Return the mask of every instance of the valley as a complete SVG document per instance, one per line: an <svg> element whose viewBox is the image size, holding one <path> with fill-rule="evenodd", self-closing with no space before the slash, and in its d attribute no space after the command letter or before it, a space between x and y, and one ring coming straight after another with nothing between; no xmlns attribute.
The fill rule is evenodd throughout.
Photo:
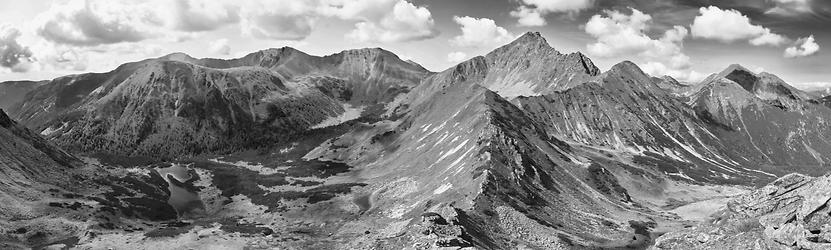
<svg viewBox="0 0 831 250"><path fill-rule="evenodd" d="M236 59L198 59L179 53L125 64L109 72L72 75L20 87L19 82L0 84L22 97L0 104L0 248L155 249L219 248L240 249L692 249L700 247L731 249L749 245L774 249L797 246L812 249L830 248L828 165L831 161L831 107L773 75L734 65L698 83L683 84L667 76L650 76L628 60L601 72L584 53L560 54L540 33L530 32L489 53L473 58L437 73L380 48L349 50L326 56L313 56L289 47L259 51Z"/></svg>

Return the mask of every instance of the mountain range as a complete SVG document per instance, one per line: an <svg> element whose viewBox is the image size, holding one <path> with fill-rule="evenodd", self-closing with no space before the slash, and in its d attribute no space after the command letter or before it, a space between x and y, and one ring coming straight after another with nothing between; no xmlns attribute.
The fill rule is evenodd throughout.
<svg viewBox="0 0 831 250"><path fill-rule="evenodd" d="M623 248L696 248L688 239L706 228L737 230L738 222L757 221L744 227L770 247L823 247L824 228L810 226L828 219L801 213L795 223L783 209L755 210L752 197L774 196L764 201L780 205L782 196L764 192L773 188L806 190L791 194L803 204L828 203L828 188L818 184L801 189L782 182L821 183L831 158L830 102L795 88L769 72L755 73L736 64L695 84L682 84L668 76L648 76L633 62L622 62L603 72L583 53L560 54L538 33L530 32L483 56L477 56L438 73L379 48L350 50L320 58L288 47L258 51L237 59L197 59L181 53L124 64L109 72L65 76L49 81L0 83L1 106L9 115L0 115L1 184L0 193L4 199L29 199L16 211L52 209L55 216L0 213L0 247L76 246L83 248L131 247L146 248L174 245L178 247L388 249L445 247L494 249ZM718 235L703 241L714 246L739 246L737 239ZM715 218L701 211L720 209L724 216ZM58 221L69 230L46 230ZM714 218L727 224L706 227ZM801 230L781 231L783 225Z"/></svg>

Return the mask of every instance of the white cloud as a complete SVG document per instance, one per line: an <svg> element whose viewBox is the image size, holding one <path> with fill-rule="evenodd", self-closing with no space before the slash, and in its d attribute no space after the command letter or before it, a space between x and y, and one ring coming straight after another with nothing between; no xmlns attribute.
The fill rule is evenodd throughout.
<svg viewBox="0 0 831 250"><path fill-rule="evenodd" d="M80 46L90 46L123 42L133 42L143 40L155 35L154 29L163 22L151 11L154 7L147 3L140 3L124 0L71 0L66 2L54 4L48 11L35 16L36 31L39 35L48 40L56 43Z"/></svg>
<svg viewBox="0 0 831 250"><path fill-rule="evenodd" d="M454 16L453 20L461 26L462 34L451 39L451 43L456 46L479 48L488 46L499 45L509 42L515 38L516 36L507 31L506 29L497 25L493 20L486 18L477 18L466 16L462 17Z"/></svg>
<svg viewBox="0 0 831 250"><path fill-rule="evenodd" d="M688 35L688 30L681 26L675 26L671 29L665 31L661 37L655 38L648 36L645 32L650 29L652 22L652 17L636 9L631 9L632 13L628 15L619 11L613 11L607 10L602 13L605 15L595 15L584 25L585 32L595 38L595 42L587 45L588 54L604 58L634 55L637 58L627 58L636 61L642 61L641 65L647 73L657 76L664 75L670 75L684 81L691 81L699 75L689 69L691 65L689 56L683 53L683 41Z"/></svg>
<svg viewBox="0 0 831 250"><path fill-rule="evenodd" d="M356 20L355 28L346 36L353 40L361 42L402 42L427 39L436 37L439 33L435 26L435 22L430 11L425 7L416 6L404 0L329 0L322 10L324 14L335 16L345 20Z"/></svg>
<svg viewBox="0 0 831 250"><path fill-rule="evenodd" d="M467 54L462 52L457 52L452 52L447 55L447 61L452 63L456 63L464 61L466 58L467 60Z"/></svg>
<svg viewBox="0 0 831 250"><path fill-rule="evenodd" d="M778 46L788 42L787 38L778 34L772 33L770 29L759 25L755 25L751 24L750 19L736 10L731 9L723 10L714 6L699 8L699 15L695 17L691 26L691 32L693 36L697 38L712 39L724 42L732 42L742 40L748 40L751 44L756 46L767 45Z"/></svg>
<svg viewBox="0 0 831 250"><path fill-rule="evenodd" d="M30 49L22 45L18 42L18 38L21 36L21 32L17 29L5 24L0 24L0 68L7 68L14 72L28 71L28 65L32 60L32 53Z"/></svg>
<svg viewBox="0 0 831 250"><path fill-rule="evenodd" d="M749 40L749 43L755 46L769 45L774 46L778 46L784 44L788 42L788 39L785 37L777 34L771 33L769 31L765 33L760 36L753 39Z"/></svg>
<svg viewBox="0 0 831 250"><path fill-rule="evenodd" d="M222 0L209 1L195 0L154 0L144 1L122 0L68 0L52 5L49 10L38 15L35 19L38 35L52 42L76 46L92 46L125 42L135 42L158 37L166 37L171 40L179 40L196 32L215 30L229 24L238 23L242 34L261 39L290 41L302 40L309 36L320 19L335 18L356 23L354 28L346 36L358 41L402 42L432 38L438 35L432 15L426 7L416 6L405 0L254 0L244 1Z"/></svg>
<svg viewBox="0 0 831 250"><path fill-rule="evenodd" d="M802 57L809 56L815 54L820 50L820 46L816 42L813 35L809 36L810 37L802 38L798 39L794 45L786 49L784 56L788 58Z"/></svg>
<svg viewBox="0 0 831 250"><path fill-rule="evenodd" d="M639 65L645 73L654 76L659 76L668 75L680 81L690 83L696 83L701 81L705 79L708 75L693 70L685 69L674 69L669 67L663 63L659 62L648 62Z"/></svg>
<svg viewBox="0 0 831 250"><path fill-rule="evenodd" d="M794 83L793 86L800 89L807 91L819 91L824 90L826 93L831 94L831 82L805 82L801 83Z"/></svg>
<svg viewBox="0 0 831 250"><path fill-rule="evenodd" d="M274 0L276 1L247 1L243 3L240 12L241 21L240 26L243 34L262 39L285 40L302 40L311 34L313 27L321 16L317 11L320 6L314 1Z"/></svg>
<svg viewBox="0 0 831 250"><path fill-rule="evenodd" d="M211 42L209 46L212 53L220 55L230 55L231 46L228 43L228 39L223 38L215 41Z"/></svg>
<svg viewBox="0 0 831 250"><path fill-rule="evenodd" d="M594 0L519 0L521 5L514 10L510 12L510 16L517 18L520 26L544 26L546 23L544 16L551 13L576 13L582 10L590 8L594 5Z"/></svg>
<svg viewBox="0 0 831 250"><path fill-rule="evenodd" d="M544 18L542 13L533 9L529 8L525 6L520 6L515 10L510 12L510 16L518 18L518 22L519 26L533 27L534 26L543 26L546 24L546 20Z"/></svg>

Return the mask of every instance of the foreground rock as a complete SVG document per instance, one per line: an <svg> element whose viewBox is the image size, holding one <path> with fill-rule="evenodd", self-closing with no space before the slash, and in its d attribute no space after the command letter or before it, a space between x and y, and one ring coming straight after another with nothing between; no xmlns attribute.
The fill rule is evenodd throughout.
<svg viewBox="0 0 831 250"><path fill-rule="evenodd" d="M654 247L656 249L778 249L786 248L807 249L831 249L831 218L828 203L831 198L831 174L816 178L791 173L756 191L737 197L728 204L727 208L713 216L715 219L699 226L676 232L668 233L658 238Z"/></svg>

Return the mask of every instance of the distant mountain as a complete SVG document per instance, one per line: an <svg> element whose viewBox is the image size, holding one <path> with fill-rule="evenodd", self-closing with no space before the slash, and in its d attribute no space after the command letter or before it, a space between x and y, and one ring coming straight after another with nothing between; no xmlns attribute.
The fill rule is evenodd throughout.
<svg viewBox="0 0 831 250"><path fill-rule="evenodd" d="M709 182L732 182L751 183L760 178L767 181L770 177L760 173L740 168L744 161L731 159L728 155L724 154L726 145L719 142L719 138L711 133L706 123L701 121L694 110L655 83L632 62L624 62L614 66L608 71L584 84L562 92L536 97L519 98L518 104L540 123L546 125L546 130L550 135L559 137L574 144L596 146L634 154L636 161L654 166L673 178Z"/></svg>
<svg viewBox="0 0 831 250"><path fill-rule="evenodd" d="M733 65L721 73L710 77L700 85L700 89L691 95L690 102L700 118L710 124L711 130L727 147L734 158L744 158L758 163L768 172L778 171L777 176L792 171L815 174L825 173L822 166L831 161L831 136L829 132L831 109L810 101L808 95L792 87L777 77L767 73L756 74L737 65Z"/></svg>
<svg viewBox="0 0 831 250"><path fill-rule="evenodd" d="M285 135L303 131L334 117L342 115L349 109L370 109L376 105L382 105L415 86L421 78L430 73L421 66L405 62L390 52L380 49L351 50L324 57L312 56L291 48L258 51L242 58L229 60L211 59L195 59L183 54L172 54L160 58L125 64L110 72L83 74L58 78L36 88L12 108L12 116L62 146L85 152L101 151L122 155L139 155L169 158L257 146Z"/></svg>
<svg viewBox="0 0 831 250"><path fill-rule="evenodd" d="M831 87L803 87L803 91L804 91L810 95L815 98L819 98L826 97L830 95L831 95Z"/></svg>
<svg viewBox="0 0 831 250"><path fill-rule="evenodd" d="M9 81L7 82L0 82L0 109L4 109L8 110L10 108L14 105L22 101L26 95L32 90L46 83L48 81L42 81L38 82L34 81Z"/></svg>
<svg viewBox="0 0 831 250"><path fill-rule="evenodd" d="M678 95L682 93L688 89L692 87L692 86L681 83L674 78L670 76L663 76L661 77L652 77L652 82L658 85L658 87L667 91L673 94Z"/></svg>

